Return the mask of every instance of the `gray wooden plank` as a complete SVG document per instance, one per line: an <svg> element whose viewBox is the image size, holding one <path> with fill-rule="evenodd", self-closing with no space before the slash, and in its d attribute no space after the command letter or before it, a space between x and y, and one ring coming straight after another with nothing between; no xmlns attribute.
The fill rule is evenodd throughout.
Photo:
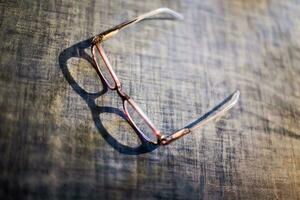
<svg viewBox="0 0 300 200"><path fill-rule="evenodd" d="M175 199L300 199L300 39L300 1L260 0L236 0L228 1L214 0L162 1L158 0L148 1L67 1L6 1L0 3L0 71L0 195L1 199L154 199L158 198ZM236 89L241 90L241 98L238 105L225 117L167 146L161 147L141 146L135 133L123 118L121 101L115 93L107 90L97 78L89 62L89 40L92 36L121 22L160 7L168 7L182 13L185 17L184 21L160 20L147 20L123 32L116 37L106 42L104 47L127 93L134 98L162 132L169 133L183 126L207 111Z"/></svg>

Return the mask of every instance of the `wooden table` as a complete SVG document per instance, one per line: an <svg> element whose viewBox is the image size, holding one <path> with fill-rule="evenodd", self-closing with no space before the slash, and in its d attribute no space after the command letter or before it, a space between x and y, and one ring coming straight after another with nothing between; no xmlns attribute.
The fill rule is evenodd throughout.
<svg viewBox="0 0 300 200"><path fill-rule="evenodd" d="M104 0L78 1L1 1L0 8L0 199L228 199L300 199L300 0L195 0L109 1ZM148 20L130 28L104 44L116 72L123 84L124 90L135 99L162 132L170 133L203 114L238 88L241 93L240 102L231 112L219 120L167 146L158 147L140 144L135 133L125 120L122 111L122 102L115 92L107 90L98 79L90 63L90 37L123 21L160 7L168 7L185 15L184 21L162 20Z"/></svg>

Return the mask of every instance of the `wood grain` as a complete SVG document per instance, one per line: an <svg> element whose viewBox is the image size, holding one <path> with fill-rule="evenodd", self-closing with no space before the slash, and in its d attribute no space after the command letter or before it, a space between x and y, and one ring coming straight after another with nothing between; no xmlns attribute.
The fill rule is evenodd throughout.
<svg viewBox="0 0 300 200"><path fill-rule="evenodd" d="M103 0L79 1L64 0L60 1L0 1L0 199L223 199L300 199L300 4L299 0L284 1L278 0L198 0L107 1ZM117 24L159 7L168 7L182 13L185 17L184 21L161 20L147 20L124 31L116 37L106 42L104 47L126 91L143 109L159 129L166 134L178 129L207 111L237 89L241 90L241 98L238 105L225 117L165 147L157 147L140 144L135 133L124 119L121 101L115 93L106 89L98 79L90 63L90 51L89 40L92 36Z"/></svg>

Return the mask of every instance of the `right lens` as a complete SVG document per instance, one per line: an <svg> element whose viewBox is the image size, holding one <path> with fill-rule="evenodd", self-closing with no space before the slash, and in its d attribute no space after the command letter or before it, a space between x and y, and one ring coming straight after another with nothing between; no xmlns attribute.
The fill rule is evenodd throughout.
<svg viewBox="0 0 300 200"><path fill-rule="evenodd" d="M135 103L131 98L130 100L126 100L124 103L124 105L126 113L132 122L136 127L140 133L142 137L148 141L153 143L157 143L157 137L149 124L152 124L152 122L147 118L143 112Z"/></svg>
<svg viewBox="0 0 300 200"><path fill-rule="evenodd" d="M112 90L114 88L116 84L114 79L108 67L110 64L107 57L102 48L99 44L96 44L93 48L94 59L100 72L108 85Z"/></svg>

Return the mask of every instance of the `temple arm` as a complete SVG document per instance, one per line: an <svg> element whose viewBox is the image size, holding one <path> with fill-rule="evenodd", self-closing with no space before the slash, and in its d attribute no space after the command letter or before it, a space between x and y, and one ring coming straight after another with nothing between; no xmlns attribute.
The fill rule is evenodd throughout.
<svg viewBox="0 0 300 200"><path fill-rule="evenodd" d="M106 40L110 38L119 32L120 30L130 26L140 21L151 17L158 14L162 13L166 13L171 15L176 19L183 19L183 16L180 14L168 8L161 8L154 10L137 17L131 20L126 21L110 29L99 34L94 37L92 43L95 44Z"/></svg>
<svg viewBox="0 0 300 200"><path fill-rule="evenodd" d="M202 127L208 123L212 121L217 119L223 115L235 105L238 101L240 95L240 91L236 91L222 102L216 106L210 111L205 114L196 120L192 122L186 126L182 129L168 136L162 137L161 137L159 142L164 145L168 144L173 141L185 135L198 128Z"/></svg>

